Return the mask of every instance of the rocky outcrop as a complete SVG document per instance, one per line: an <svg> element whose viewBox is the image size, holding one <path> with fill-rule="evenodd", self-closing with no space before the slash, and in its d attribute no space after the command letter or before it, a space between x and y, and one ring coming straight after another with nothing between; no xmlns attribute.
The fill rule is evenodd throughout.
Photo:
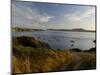
<svg viewBox="0 0 100 75"><path fill-rule="evenodd" d="M42 48L40 47L46 48L50 48L50 47L47 43L43 42L36 37L34 36L35 37L31 36L21 36L19 37L13 37L12 40L12 44L15 45L22 45L26 47L29 46L29 47L38 48Z"/></svg>

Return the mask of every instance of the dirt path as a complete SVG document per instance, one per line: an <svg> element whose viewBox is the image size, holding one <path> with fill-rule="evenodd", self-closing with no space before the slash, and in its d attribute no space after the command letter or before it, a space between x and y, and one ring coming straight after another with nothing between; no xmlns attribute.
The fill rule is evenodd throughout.
<svg viewBox="0 0 100 75"><path fill-rule="evenodd" d="M83 62L88 63L84 61L86 60L84 59L89 59L87 58L92 56L88 53L82 53L78 52L74 52L72 53L71 54L71 59L70 57L68 62L67 60L60 68L60 70L63 70L61 71L66 70L77 70L81 69L81 64L82 66Z"/></svg>
<svg viewBox="0 0 100 75"><path fill-rule="evenodd" d="M71 57L74 57L70 59L72 60L68 61L66 60L65 64L62 64L64 65L60 67L60 70L75 70L79 69L81 64L82 64L82 59L83 61L82 56L80 53L73 53L72 52Z"/></svg>

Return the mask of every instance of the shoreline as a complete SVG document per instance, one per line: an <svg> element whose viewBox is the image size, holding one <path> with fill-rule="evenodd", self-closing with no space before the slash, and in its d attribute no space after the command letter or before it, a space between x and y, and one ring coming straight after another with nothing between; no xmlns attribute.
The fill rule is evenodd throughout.
<svg viewBox="0 0 100 75"><path fill-rule="evenodd" d="M72 50L76 49L74 50L79 50L84 51L92 49L90 48L94 48L96 47L91 47L87 49L81 49L77 47L69 48L66 47L61 49L62 48L55 48L51 47L51 49L58 50L68 49ZM32 35L28 36L24 36L27 37L34 37L41 41L42 42L47 43L50 47L50 42L48 43L43 40L42 41L38 35L38 37L35 35L30 36ZM71 45L72 43L74 45L75 40L69 40ZM19 36L21 35L17 36L12 36L12 38L15 37L23 37L24 35ZM97 40L93 40L93 43L97 42L95 41Z"/></svg>
<svg viewBox="0 0 100 75"><path fill-rule="evenodd" d="M11 31L14 32L38 32L42 31L46 32L49 31L54 32L52 31L57 32L57 31L60 32L58 31L64 32L62 31L67 32L85 32L96 33L96 31L78 31L66 30L38 30L36 31Z"/></svg>
<svg viewBox="0 0 100 75"><path fill-rule="evenodd" d="M12 54L13 52L12 59L12 73L17 74L18 72L18 74L30 72L31 73L42 73L47 72L64 71L68 71L79 70L83 70L96 69L96 51L94 47L94 49L90 49L90 51L82 51L78 49L70 50L55 50L51 49L49 45L47 43L43 42L37 38L35 37L30 37L24 36L22 37L13 37L12 42Z"/></svg>

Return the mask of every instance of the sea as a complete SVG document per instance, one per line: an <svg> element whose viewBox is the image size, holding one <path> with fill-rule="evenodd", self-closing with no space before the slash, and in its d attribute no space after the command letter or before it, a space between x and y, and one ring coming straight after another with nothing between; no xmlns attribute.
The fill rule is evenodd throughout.
<svg viewBox="0 0 100 75"><path fill-rule="evenodd" d="M58 49L56 50L60 49L58 50L63 49L70 49L77 48L83 50L87 50L91 48L95 47L95 43L93 41L96 39L95 36L96 33L94 32L80 32L66 31L34 31L32 32L12 32L12 36L34 36L38 38L42 41L48 43L52 49Z"/></svg>

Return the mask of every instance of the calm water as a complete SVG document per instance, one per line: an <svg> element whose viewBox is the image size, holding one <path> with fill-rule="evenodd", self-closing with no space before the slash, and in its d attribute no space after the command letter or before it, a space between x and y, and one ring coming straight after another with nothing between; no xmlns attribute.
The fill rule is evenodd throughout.
<svg viewBox="0 0 100 75"><path fill-rule="evenodd" d="M36 31L34 32L12 32L12 36L34 36L35 35L36 36L43 41L48 43L51 47L51 48L56 49L65 49L65 48L69 49L74 48L78 48L84 50L85 49L89 49L96 46L95 45L93 42L94 39L95 41L95 33L93 32L76 32L62 31Z"/></svg>

